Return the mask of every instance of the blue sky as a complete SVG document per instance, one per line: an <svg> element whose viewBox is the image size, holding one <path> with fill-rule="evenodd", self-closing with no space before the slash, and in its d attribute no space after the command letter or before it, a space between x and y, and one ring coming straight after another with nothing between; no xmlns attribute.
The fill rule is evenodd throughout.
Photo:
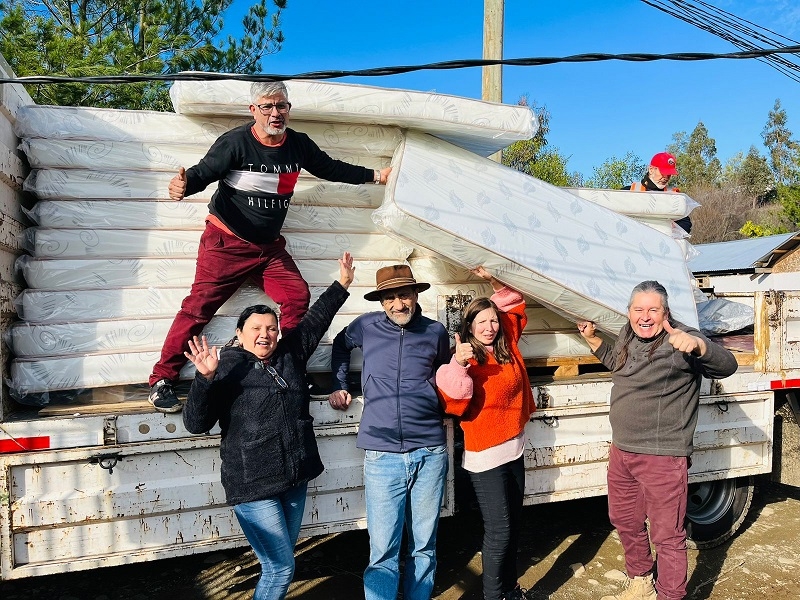
<svg viewBox="0 0 800 600"><path fill-rule="evenodd" d="M675 131L691 131L702 120L716 142L719 157L723 162L754 145L764 153L760 134L776 99L780 98L796 140L800 138L800 85L763 62L752 60L717 60L700 62L608 62L503 68L503 102L514 104L522 94L551 111L550 143L568 157L568 169L588 175L607 158L631 151L646 160L669 144ZM293 74L322 70L350 70L399 65L411 65L482 57L483 0L436 0L377 3L323 0L290 0L282 20L286 41L281 51L263 60L264 73ZM504 58L557 57L586 53L622 53L733 52L738 50L730 44L636 0L589 1L585 0L505 0ZM481 68L423 72L384 77L335 79L339 81L443 93L474 98L481 97ZM787 37L800 40L800 4L795 0L708 0L712 4ZM241 20L233 11L226 16L229 25ZM236 0L237 8L244 9L251 2Z"/></svg>

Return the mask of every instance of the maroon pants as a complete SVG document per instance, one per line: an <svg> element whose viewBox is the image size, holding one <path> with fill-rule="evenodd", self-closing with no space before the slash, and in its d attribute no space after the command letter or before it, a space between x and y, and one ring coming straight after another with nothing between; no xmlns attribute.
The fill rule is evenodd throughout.
<svg viewBox="0 0 800 600"><path fill-rule="evenodd" d="M195 278L190 293L183 301L164 342L160 359L154 367L149 380L150 386L162 379L177 381L180 370L187 361L183 353L188 350L188 340L201 332L220 306L226 302L248 278L253 279L280 308L280 327L285 331L295 327L308 309L310 292L294 261L285 249L286 243L283 237L270 244L253 244L225 232L208 222L199 244Z"/></svg>
<svg viewBox="0 0 800 600"><path fill-rule="evenodd" d="M619 449L612 444L610 451L608 477L608 499L610 520L618 532L625 554L626 569L629 577L641 576L651 571L654 565L645 519L650 519L650 537L656 550L658 563L656 588L659 600L682 600L686 594L688 560L686 546L685 520L688 492L688 458L681 456L662 456L631 453Z"/></svg>

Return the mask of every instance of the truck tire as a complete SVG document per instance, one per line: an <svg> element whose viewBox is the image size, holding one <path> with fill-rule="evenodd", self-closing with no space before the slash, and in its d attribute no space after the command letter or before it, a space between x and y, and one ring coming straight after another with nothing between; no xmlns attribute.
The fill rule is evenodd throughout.
<svg viewBox="0 0 800 600"><path fill-rule="evenodd" d="M749 509L753 496L754 484L752 476L689 484L686 521L687 546L692 549L703 549L716 547L735 535L741 526Z"/></svg>

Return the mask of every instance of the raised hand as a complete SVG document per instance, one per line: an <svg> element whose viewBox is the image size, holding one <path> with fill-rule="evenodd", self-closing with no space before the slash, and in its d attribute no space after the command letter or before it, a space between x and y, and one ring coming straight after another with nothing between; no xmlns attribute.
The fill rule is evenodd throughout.
<svg viewBox="0 0 800 600"><path fill-rule="evenodd" d="M478 276L487 281L492 285L493 291L497 292L504 288L504 284L499 281L495 279L493 275L481 265L471 270L473 274Z"/></svg>
<svg viewBox="0 0 800 600"><path fill-rule="evenodd" d="M596 326L594 322L590 321L583 321L576 324L579 331L582 336L586 339L592 338L596 336Z"/></svg>
<svg viewBox="0 0 800 600"><path fill-rule="evenodd" d="M674 329L666 318L663 323L664 329L669 335L668 342L677 350L686 353L702 356L707 350L704 340L679 329Z"/></svg>
<svg viewBox="0 0 800 600"><path fill-rule="evenodd" d="M591 321L578 321L576 324L581 335L588 344L592 351L596 351L602 344L602 338L596 334L596 324Z"/></svg>
<svg viewBox="0 0 800 600"><path fill-rule="evenodd" d="M460 336L457 332L455 335L455 351L454 356L456 361L462 366L467 366L469 359L474 358L473 346L469 343L462 343Z"/></svg>
<svg viewBox="0 0 800 600"><path fill-rule="evenodd" d="M177 175L174 176L171 180L168 187L169 195L171 199L179 201L183 199L186 191L187 183L186 171L184 167L180 167Z"/></svg>
<svg viewBox="0 0 800 600"><path fill-rule="evenodd" d="M345 390L338 390L331 393L328 398L329 403L332 408L339 410L347 410L352 400L350 393Z"/></svg>
<svg viewBox="0 0 800 600"><path fill-rule="evenodd" d="M199 338L195 335L194 338L188 341L190 352L184 352L185 357L192 362L199 373L207 379L212 380L218 366L218 349L214 346L209 346L206 337Z"/></svg>
<svg viewBox="0 0 800 600"><path fill-rule="evenodd" d="M470 270L473 274L486 280L491 281L493 277L491 273L489 273L482 265Z"/></svg>
<svg viewBox="0 0 800 600"><path fill-rule="evenodd" d="M353 259L350 253L345 251L341 259L339 259L340 275L339 282L346 290L354 279L354 274L355 268L353 264Z"/></svg>

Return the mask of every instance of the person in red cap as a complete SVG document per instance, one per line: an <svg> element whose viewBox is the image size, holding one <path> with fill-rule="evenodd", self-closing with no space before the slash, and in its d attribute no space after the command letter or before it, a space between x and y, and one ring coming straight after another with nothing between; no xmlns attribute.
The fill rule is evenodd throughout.
<svg viewBox="0 0 800 600"><path fill-rule="evenodd" d="M677 187L668 186L669 180L672 176L678 175L675 156L667 152L661 152L654 155L650 162L647 172L641 181L631 184L630 191L666 191L679 192ZM687 216L675 221L675 224L682 228L687 234L691 232L692 224L690 218Z"/></svg>

